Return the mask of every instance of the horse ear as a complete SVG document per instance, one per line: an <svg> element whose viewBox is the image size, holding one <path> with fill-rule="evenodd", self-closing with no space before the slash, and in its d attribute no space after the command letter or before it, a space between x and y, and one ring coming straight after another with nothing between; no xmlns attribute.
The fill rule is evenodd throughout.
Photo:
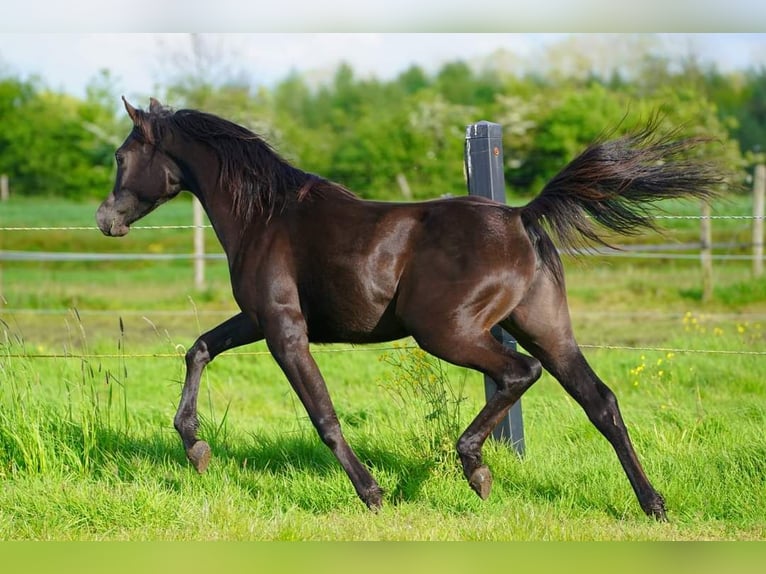
<svg viewBox="0 0 766 574"><path fill-rule="evenodd" d="M149 109L150 113L158 113L162 111L162 104L156 99L152 97L150 97L150 105Z"/></svg>
<svg viewBox="0 0 766 574"><path fill-rule="evenodd" d="M138 125L138 121L139 117L138 111L128 102L124 96L121 97L124 103L125 108L134 125Z"/></svg>

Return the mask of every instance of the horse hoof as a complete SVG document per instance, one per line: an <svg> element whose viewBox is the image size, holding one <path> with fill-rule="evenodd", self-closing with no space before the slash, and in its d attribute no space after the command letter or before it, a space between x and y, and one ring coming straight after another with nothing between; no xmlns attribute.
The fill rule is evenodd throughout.
<svg viewBox="0 0 766 574"><path fill-rule="evenodd" d="M652 516L659 522L668 522L665 509L656 509L652 512Z"/></svg>
<svg viewBox="0 0 766 574"><path fill-rule="evenodd" d="M490 494L492 483L492 475L489 469L485 464L475 469L471 474L469 481L470 486L482 500L486 500Z"/></svg>
<svg viewBox="0 0 766 574"><path fill-rule="evenodd" d="M368 490L362 498L368 508L374 512L377 512L382 506L383 492L381 488L376 486Z"/></svg>
<svg viewBox="0 0 766 574"><path fill-rule="evenodd" d="M647 515L652 517L659 522L667 522L665 503L664 498L659 494L656 495L648 504L642 505L644 510Z"/></svg>
<svg viewBox="0 0 766 574"><path fill-rule="evenodd" d="M663 505L658 505L650 508L647 512L648 515L652 517L659 522L667 522L668 520L666 515L666 511Z"/></svg>
<svg viewBox="0 0 766 574"><path fill-rule="evenodd" d="M209 464L211 457L211 450L209 445L204 441L199 440L192 447L187 450L187 456L190 461L200 475L205 472Z"/></svg>

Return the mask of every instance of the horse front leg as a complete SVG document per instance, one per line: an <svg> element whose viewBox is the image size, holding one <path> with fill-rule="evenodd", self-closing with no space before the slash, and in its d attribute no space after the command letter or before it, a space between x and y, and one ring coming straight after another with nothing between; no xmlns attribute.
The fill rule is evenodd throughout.
<svg viewBox="0 0 766 574"><path fill-rule="evenodd" d="M186 374L180 402L174 420L174 425L182 440L188 458L199 473L203 473L207 469L211 456L211 449L207 442L197 439L199 423L197 412L197 402L201 376L205 366L221 353L230 349L257 341L263 338L261 330L244 313L240 313L200 336L186 354Z"/></svg>
<svg viewBox="0 0 766 574"><path fill-rule="evenodd" d="M360 499L372 510L379 508L382 502L382 491L370 472L360 461L345 439L337 416L324 380L316 363L310 353L305 321L299 310L282 309L279 315L267 320L266 341L274 357L301 401L322 441L330 448L351 481Z"/></svg>

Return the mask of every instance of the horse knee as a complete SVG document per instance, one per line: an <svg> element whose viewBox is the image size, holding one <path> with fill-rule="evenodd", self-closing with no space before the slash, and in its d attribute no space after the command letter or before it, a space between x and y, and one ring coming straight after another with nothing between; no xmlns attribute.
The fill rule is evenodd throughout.
<svg viewBox="0 0 766 574"><path fill-rule="evenodd" d="M201 366L203 367L211 361L210 354L206 342L199 338L192 347L187 352L185 356L185 360L187 368L190 369L195 366Z"/></svg>

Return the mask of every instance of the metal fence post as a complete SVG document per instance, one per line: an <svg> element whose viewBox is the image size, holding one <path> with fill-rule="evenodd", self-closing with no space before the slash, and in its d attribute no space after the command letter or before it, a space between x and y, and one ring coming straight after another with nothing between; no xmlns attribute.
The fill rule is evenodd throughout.
<svg viewBox="0 0 766 574"><path fill-rule="evenodd" d="M504 180L502 136L502 127L498 124L481 120L466 127L465 162L465 170L469 194L485 197L501 203L506 203ZM508 414L493 431L493 438L510 443L519 455L523 456L525 452L525 445L521 404L520 399L511 408ZM505 345L516 348L516 341L502 328L495 326L492 330L493 336ZM485 395L488 399L496 391L496 383L490 378L485 376Z"/></svg>

